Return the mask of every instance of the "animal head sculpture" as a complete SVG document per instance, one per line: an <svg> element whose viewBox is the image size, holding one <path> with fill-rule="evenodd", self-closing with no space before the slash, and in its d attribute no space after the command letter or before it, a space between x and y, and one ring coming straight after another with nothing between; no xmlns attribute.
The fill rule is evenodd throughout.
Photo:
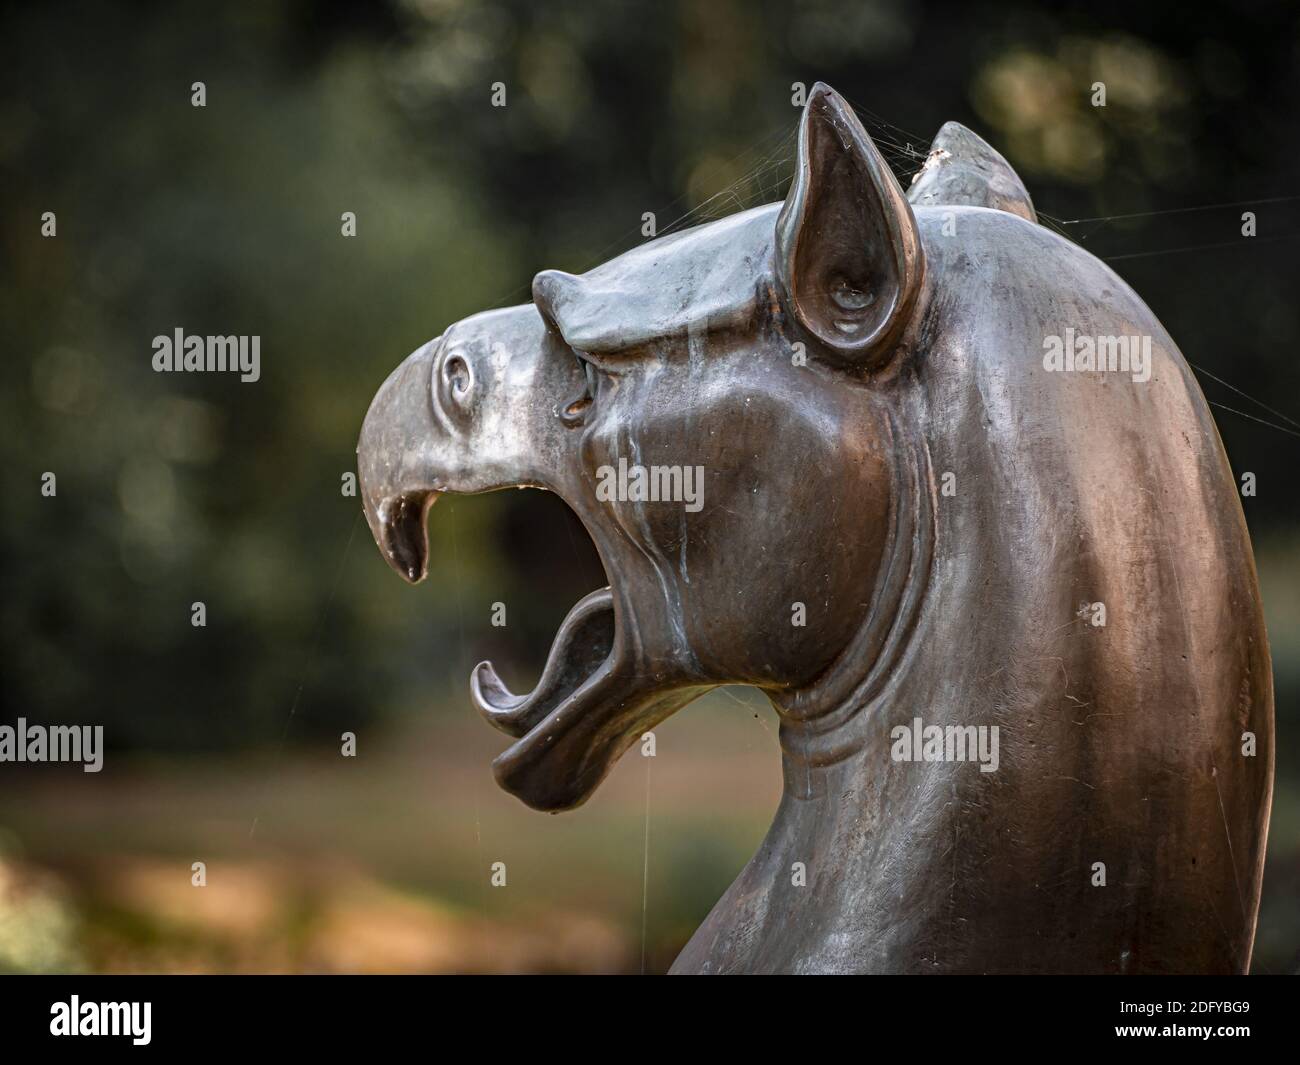
<svg viewBox="0 0 1300 1065"><path fill-rule="evenodd" d="M589 531L612 583L572 607L532 693L513 695L486 662L470 678L474 706L515 742L494 762L498 782L534 808L556 811L583 803L634 739L713 686L746 683L766 691L780 716L786 793L765 843L677 960L678 971L1241 971L1249 964L1271 788L1272 678L1250 545L1230 469L1205 401L1173 342L1136 294L1098 259L1039 225L1023 184L1000 155L959 124L945 125L906 197L849 106L819 84L801 116L796 173L786 200L644 244L581 276L546 270L533 280L533 303L465 318L403 361L374 397L358 447L365 511L383 555L412 583L426 572L426 514L437 495L531 485L559 493ZM1243 732L1256 736L1258 756L1243 756Z"/></svg>

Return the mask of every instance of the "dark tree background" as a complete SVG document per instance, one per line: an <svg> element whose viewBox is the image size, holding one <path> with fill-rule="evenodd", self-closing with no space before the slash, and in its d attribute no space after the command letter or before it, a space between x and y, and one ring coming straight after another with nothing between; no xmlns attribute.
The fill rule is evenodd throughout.
<svg viewBox="0 0 1300 1065"><path fill-rule="evenodd" d="M1300 233L1300 10L1288 3L948 3L896 0L653 2L411 0L357 5L286 0L218 5L47 3L8 11L0 27L0 233L4 254L0 411L3 721L97 722L144 793L179 765L263 766L271 777L359 727L395 734L463 717L467 667L488 656L526 683L569 604L605 579L583 531L556 499L526 492L439 504L430 584L413 593L386 571L343 481L370 395L401 357L466 313L527 299L529 279L544 266L579 272L640 241L642 212L654 211L661 232L783 196L796 126L792 84L826 80L852 101L905 184L945 119L967 123L1006 155L1027 183L1044 221L1111 262L1152 307L1198 372L1235 470L1256 474L1258 495L1244 500L1261 570L1278 691L1278 786L1257 964L1276 971L1300 965L1300 508L1292 486L1300 449L1300 322L1295 261ZM57 874L90 939L50 932L57 964L122 966L123 940L98 875L57 842L62 814L37 802L50 775L0 771L15 854ZM262 381L152 373L150 339L174 330L262 336ZM736 870L686 826L673 841L698 882L659 928L664 957ZM424 866L383 874L423 893L459 897ZM463 760L489 789L482 744ZM487 622L494 601L511 606L506 629ZM132 839L135 852L167 853L171 842ZM341 212L357 213L357 237L340 236ZM56 498L40 495L43 472L58 474ZM207 627L190 625L192 602L206 603ZM1258 236L1242 237L1242 212L1255 212ZM490 106L492 83L507 86L507 107ZM206 107L190 106L193 82L206 84ZM57 237L40 234L45 211L57 214ZM1106 84L1106 107L1091 105L1094 82Z"/></svg>

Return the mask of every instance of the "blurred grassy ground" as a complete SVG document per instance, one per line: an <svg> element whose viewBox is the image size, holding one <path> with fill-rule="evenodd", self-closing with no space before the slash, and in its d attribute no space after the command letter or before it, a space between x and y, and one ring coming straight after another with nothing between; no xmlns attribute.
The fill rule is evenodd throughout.
<svg viewBox="0 0 1300 1065"><path fill-rule="evenodd" d="M427 718L380 749L359 747L357 758L296 756L256 762L207 758L187 762L110 760L100 778L65 772L31 772L19 803L7 803L0 883L0 969L201 972L641 972L644 881L645 969L662 972L761 840L779 798L779 757L774 726L754 693L713 693L658 732L654 760L630 752L588 806L557 818L530 811L495 787L488 764L502 743L464 704ZM207 862L207 887L191 887L191 862ZM505 861L507 886L490 887L490 866ZM647 768L650 817L646 866Z"/></svg>
<svg viewBox="0 0 1300 1065"><path fill-rule="evenodd" d="M183 972L599 972L662 972L759 844L779 798L779 756L773 717L756 693L735 689L711 694L658 730L654 761L629 752L587 807L555 817L530 811L495 787L487 766L501 743L464 705L434 712L378 749L362 746L356 759L298 754L264 760L110 761L100 779L59 769L29 773L19 802L11 792L0 827L0 971ZM1300 790L1283 783L1276 793L1254 972L1296 972L1300 929ZM193 861L207 863L207 887L190 886ZM491 887L490 868L505 861L507 886Z"/></svg>

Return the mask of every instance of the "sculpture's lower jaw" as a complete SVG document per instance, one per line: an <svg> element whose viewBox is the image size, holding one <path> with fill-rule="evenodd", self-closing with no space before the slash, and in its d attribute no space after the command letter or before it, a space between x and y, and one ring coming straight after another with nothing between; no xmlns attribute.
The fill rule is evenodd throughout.
<svg viewBox="0 0 1300 1065"><path fill-rule="evenodd" d="M617 608L614 589L607 587L588 594L571 609L556 634L541 677L533 691L519 696L509 691L488 661L478 664L471 675L471 702L488 723L518 740L492 763L499 786L533 808L553 813L577 806L587 800L620 756L644 733L713 685L691 684L666 657L653 658L655 665L645 665L648 632L642 632L625 603Z"/></svg>
<svg viewBox="0 0 1300 1065"><path fill-rule="evenodd" d="M608 662L533 729L494 760L493 771L499 785L532 808L553 813L579 806L590 796L625 750L645 732L703 693L708 687L690 687L656 691L653 679L623 675Z"/></svg>

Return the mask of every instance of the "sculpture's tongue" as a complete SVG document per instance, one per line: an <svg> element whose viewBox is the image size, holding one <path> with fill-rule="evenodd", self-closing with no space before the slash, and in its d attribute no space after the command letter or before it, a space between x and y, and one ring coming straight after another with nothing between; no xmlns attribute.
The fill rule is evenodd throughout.
<svg viewBox="0 0 1300 1065"><path fill-rule="evenodd" d="M608 586L587 595L573 607L562 623L552 645L542 676L534 690L526 695L514 695L505 687L490 662L481 662L471 674L471 698L475 707L488 722L512 737L521 737L547 716L549 712L593 675L606 660L613 646L615 633L615 619L612 590Z"/></svg>

